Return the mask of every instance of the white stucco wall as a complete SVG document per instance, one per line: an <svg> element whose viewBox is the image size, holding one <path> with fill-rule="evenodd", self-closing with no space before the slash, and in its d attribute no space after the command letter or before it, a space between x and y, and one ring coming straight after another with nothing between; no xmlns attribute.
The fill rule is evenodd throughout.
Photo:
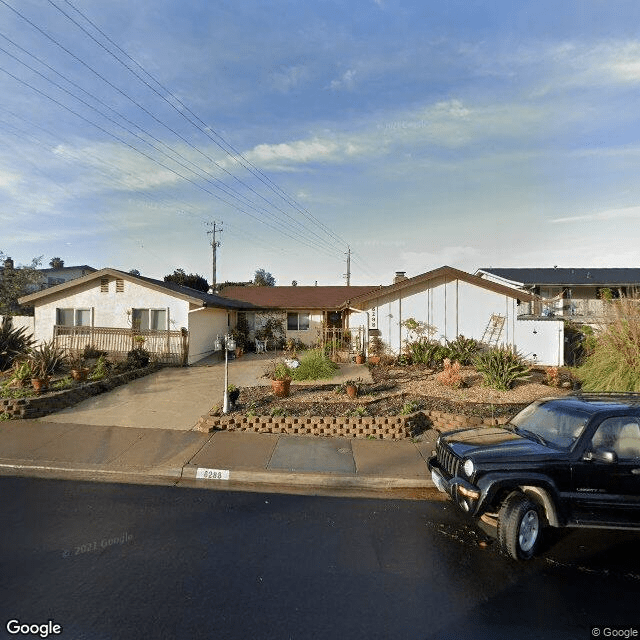
<svg viewBox="0 0 640 640"><path fill-rule="evenodd" d="M11 316L12 322L12 326L16 329L24 328L27 334L33 335L35 330L35 316ZM3 316L0 316L0 319L3 319Z"/></svg>
<svg viewBox="0 0 640 640"><path fill-rule="evenodd" d="M564 324L562 320L517 320L515 327L515 342L520 353L536 364L548 366L564 366Z"/></svg>
<svg viewBox="0 0 640 640"><path fill-rule="evenodd" d="M435 327L434 340L454 340L458 335L481 340L492 315L500 315L506 318L498 344L514 346L523 354L536 354L536 360L539 364L558 365L563 363L562 347L558 345L559 335L563 330L562 323L553 322L533 333L533 329L517 319L518 308L516 299L484 289L463 281L446 282L430 285L424 290L399 299L387 300L369 309L369 327L373 326L371 320L375 314L377 327L381 332L381 339L396 353L400 352L409 332L400 323L412 317ZM351 328L367 324L367 316L362 313L352 313L349 324Z"/></svg>
<svg viewBox="0 0 640 640"><path fill-rule="evenodd" d="M130 328L131 324L130 312L132 308L169 309L169 330L178 330L189 327L189 303L162 292L153 290L134 282L124 280L124 291L116 292L115 278L109 277L109 292L102 292L99 278L53 294L41 304L35 306L35 336L37 341L50 340L53 336L53 327L56 322L56 308L92 309L94 327Z"/></svg>
<svg viewBox="0 0 640 640"><path fill-rule="evenodd" d="M194 309L189 313L189 365L214 353L214 344L217 336L223 337L228 331L228 313L225 309L204 308Z"/></svg>

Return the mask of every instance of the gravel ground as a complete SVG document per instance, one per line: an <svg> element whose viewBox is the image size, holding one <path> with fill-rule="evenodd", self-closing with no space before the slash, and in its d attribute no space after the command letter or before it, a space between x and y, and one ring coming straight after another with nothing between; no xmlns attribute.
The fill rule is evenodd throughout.
<svg viewBox="0 0 640 640"><path fill-rule="evenodd" d="M319 381L318 385L304 386L292 384L290 397L281 399L276 398L269 387L253 387L243 388L234 411L249 415L334 416L355 415L388 416L429 409L482 417L512 415L534 400L544 397L566 395L571 390L548 386L545 382L545 374L541 371L533 371L528 380L519 382L510 391L499 391L483 386L482 377L471 367L461 369L464 386L458 390L442 385L436 378L436 372L423 366L394 367L372 366L373 384L360 385L358 398L350 400L341 388L330 381Z"/></svg>

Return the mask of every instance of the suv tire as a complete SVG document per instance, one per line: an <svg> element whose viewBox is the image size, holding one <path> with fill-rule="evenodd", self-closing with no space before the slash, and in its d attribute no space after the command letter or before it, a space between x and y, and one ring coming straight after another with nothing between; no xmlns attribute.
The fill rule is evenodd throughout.
<svg viewBox="0 0 640 640"><path fill-rule="evenodd" d="M530 559L535 553L539 546L543 525L543 520L539 506L533 501L520 493L513 493L504 502L499 513L497 531L500 548L515 560L523 560Z"/></svg>

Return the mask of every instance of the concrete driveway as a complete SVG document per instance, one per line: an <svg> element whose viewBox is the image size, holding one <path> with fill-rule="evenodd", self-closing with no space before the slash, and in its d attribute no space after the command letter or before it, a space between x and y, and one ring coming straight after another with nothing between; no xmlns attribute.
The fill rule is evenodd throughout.
<svg viewBox="0 0 640 640"><path fill-rule="evenodd" d="M105 393L88 399L74 406L44 417L40 421L73 424L190 430L195 426L199 418L215 405L222 406L224 383L224 365L219 356L213 356L191 366L183 368L166 368ZM274 354L247 354L240 358L229 362L229 383L239 387L268 386L271 382L263 376L270 362L275 358ZM367 366L346 364L341 366L340 375L325 383L336 384L350 378L360 378L364 381L372 381ZM321 381L306 384L317 384Z"/></svg>

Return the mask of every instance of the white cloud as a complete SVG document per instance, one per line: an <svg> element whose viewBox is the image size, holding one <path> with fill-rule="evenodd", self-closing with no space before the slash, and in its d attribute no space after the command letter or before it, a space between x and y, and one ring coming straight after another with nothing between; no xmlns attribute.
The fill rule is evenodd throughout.
<svg viewBox="0 0 640 640"><path fill-rule="evenodd" d="M303 65L293 65L295 66L284 67L272 74L272 82L275 89L280 92L286 93L302 85L310 76L308 68Z"/></svg>
<svg viewBox="0 0 640 640"><path fill-rule="evenodd" d="M352 69L349 69L338 79L333 80L330 84L330 88L335 91L344 89L349 90L354 89L355 83L356 71Z"/></svg>
<svg viewBox="0 0 640 640"><path fill-rule="evenodd" d="M587 221L605 221L628 218L640 218L640 206L632 206L623 208L613 209L587 214L563 217L552 219L551 222L556 224L582 222Z"/></svg>

